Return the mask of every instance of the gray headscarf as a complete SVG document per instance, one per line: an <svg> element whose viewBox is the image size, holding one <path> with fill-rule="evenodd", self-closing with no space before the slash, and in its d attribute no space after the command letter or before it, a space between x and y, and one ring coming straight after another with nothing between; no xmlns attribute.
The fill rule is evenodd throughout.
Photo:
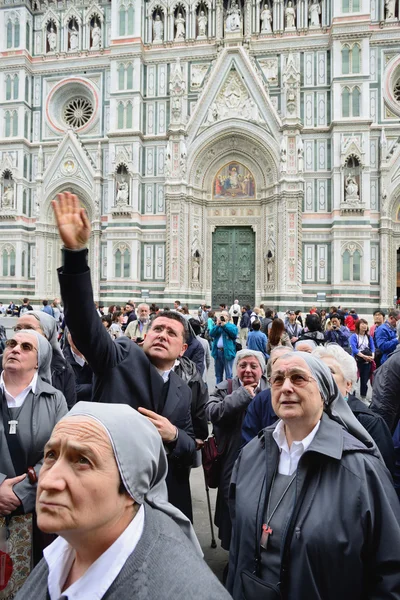
<svg viewBox="0 0 400 600"><path fill-rule="evenodd" d="M45 381L51 385L51 371L52 349L50 344L44 336L35 331L31 329L23 329L17 332L11 337L15 337L18 333L22 333L31 335L35 337L37 341L38 349L38 376Z"/></svg>
<svg viewBox="0 0 400 600"><path fill-rule="evenodd" d="M25 316L33 316L39 321L40 325L45 337L49 342L53 350L53 354L58 354L64 359L58 340L57 321L50 315L42 311L33 310L25 313Z"/></svg>
<svg viewBox="0 0 400 600"><path fill-rule="evenodd" d="M249 356L254 356L258 361L262 369L263 374L265 373L266 363L265 358L261 352L253 350L248 349L244 349L237 352L234 363L233 367L236 373L236 368L238 363L241 359L246 357Z"/></svg>
<svg viewBox="0 0 400 600"><path fill-rule="evenodd" d="M279 356L279 359L291 356L301 357L306 363L315 378L325 406L324 410L330 415L340 421L347 430L355 437L364 443L377 448L373 439L353 414L347 403L342 396L330 371L325 363L310 354L306 352L297 351L284 354Z"/></svg>
<svg viewBox="0 0 400 600"><path fill-rule="evenodd" d="M114 404L83 402L78 402L63 419L79 415L90 417L94 419L104 427L110 439L122 481L128 493L137 503L141 504L145 501L153 507L163 512L173 519L181 528L185 534L193 543L199 554L203 555L201 548L189 519L179 510L169 503L166 482L168 467L166 455L161 437L153 424L146 418L127 404Z"/></svg>

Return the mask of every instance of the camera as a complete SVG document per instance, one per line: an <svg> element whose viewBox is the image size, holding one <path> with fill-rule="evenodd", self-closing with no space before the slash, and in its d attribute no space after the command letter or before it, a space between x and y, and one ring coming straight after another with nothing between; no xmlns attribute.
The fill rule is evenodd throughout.
<svg viewBox="0 0 400 600"><path fill-rule="evenodd" d="M338 328L336 327L338 326L334 325L331 327L335 330Z"/></svg>
<svg viewBox="0 0 400 600"><path fill-rule="evenodd" d="M137 337L136 339L136 343L138 344L143 342L145 340L141 337Z"/></svg>
<svg viewBox="0 0 400 600"><path fill-rule="evenodd" d="M221 316L220 319L221 322L225 322L225 317Z"/></svg>

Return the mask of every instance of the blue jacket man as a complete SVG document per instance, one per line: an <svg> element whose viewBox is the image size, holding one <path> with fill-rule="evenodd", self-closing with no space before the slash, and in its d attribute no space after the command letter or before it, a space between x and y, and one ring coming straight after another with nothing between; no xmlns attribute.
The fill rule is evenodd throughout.
<svg viewBox="0 0 400 600"><path fill-rule="evenodd" d="M325 331L325 341L338 344L343 348L349 348L349 339L351 335L350 330L346 327L340 324L340 316L336 313L331 316L330 322L332 329Z"/></svg>
<svg viewBox="0 0 400 600"><path fill-rule="evenodd" d="M247 348L253 350L260 351L268 361L269 357L266 351L266 348L268 340L266 335L260 331L261 322L258 319L253 322L253 330L249 332L247 340Z"/></svg>
<svg viewBox="0 0 400 600"><path fill-rule="evenodd" d="M381 365L386 361L388 357L397 347L398 343L396 327L396 324L400 317L400 312L396 310L388 312L388 319L375 330L375 340L377 348L382 352Z"/></svg>
<svg viewBox="0 0 400 600"><path fill-rule="evenodd" d="M272 407L271 396L271 389L267 388L257 394L247 407L247 411L242 426L242 438L243 444L246 444L252 440L263 429L275 423L278 419Z"/></svg>

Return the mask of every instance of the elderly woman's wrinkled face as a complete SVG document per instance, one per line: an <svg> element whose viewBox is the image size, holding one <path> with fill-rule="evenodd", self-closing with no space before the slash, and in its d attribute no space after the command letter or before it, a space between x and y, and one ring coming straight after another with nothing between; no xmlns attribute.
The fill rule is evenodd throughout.
<svg viewBox="0 0 400 600"><path fill-rule="evenodd" d="M33 376L38 367L38 343L36 338L32 335L19 332L14 335L7 343L5 350L4 350L2 362L3 368L6 374L25 374L29 373Z"/></svg>
<svg viewBox="0 0 400 600"><path fill-rule="evenodd" d="M23 315L18 319L17 324L14 329L16 331L23 329L31 329L42 335L45 335L41 327L40 323L36 317L32 315Z"/></svg>
<svg viewBox="0 0 400 600"><path fill-rule="evenodd" d="M258 359L254 356L246 356L238 360L236 371L238 378L242 381L243 385L250 385L254 383L258 383L261 378L263 372Z"/></svg>
<svg viewBox="0 0 400 600"><path fill-rule="evenodd" d="M320 359L328 366L342 396L345 397L351 391L352 387L352 382L346 380L341 369L340 365L336 359L332 356L324 356Z"/></svg>
<svg viewBox="0 0 400 600"><path fill-rule="evenodd" d="M38 524L41 530L47 533L56 533L61 535L76 547L81 535L96 535L101 540L106 530L111 534L126 517L128 511L132 514L133 499L126 493L119 493L120 477L117 465L109 438L103 427L93 419L82 416L74 416L62 420L55 427L44 451L44 462L39 475L36 506Z"/></svg>
<svg viewBox="0 0 400 600"><path fill-rule="evenodd" d="M305 361L301 358L296 356L288 356L279 358L274 362L270 379L271 387L272 405L276 415L284 421L289 422L295 419L300 420L305 424L316 424L321 417L323 409L323 401L316 381L313 377L309 368Z"/></svg>

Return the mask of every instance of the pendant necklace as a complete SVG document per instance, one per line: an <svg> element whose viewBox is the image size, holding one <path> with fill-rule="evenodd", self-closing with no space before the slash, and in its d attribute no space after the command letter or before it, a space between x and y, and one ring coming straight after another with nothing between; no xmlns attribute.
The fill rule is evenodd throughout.
<svg viewBox="0 0 400 600"><path fill-rule="evenodd" d="M296 478L296 472L292 477L271 513L270 512L270 504L272 491L275 480L276 473L275 471L269 494L267 508L267 518L266 522L262 526L262 533L260 543L261 547L265 550L267 550L268 543L269 537L273 534L273 530L270 526L270 522L276 511L280 505L293 482Z"/></svg>

